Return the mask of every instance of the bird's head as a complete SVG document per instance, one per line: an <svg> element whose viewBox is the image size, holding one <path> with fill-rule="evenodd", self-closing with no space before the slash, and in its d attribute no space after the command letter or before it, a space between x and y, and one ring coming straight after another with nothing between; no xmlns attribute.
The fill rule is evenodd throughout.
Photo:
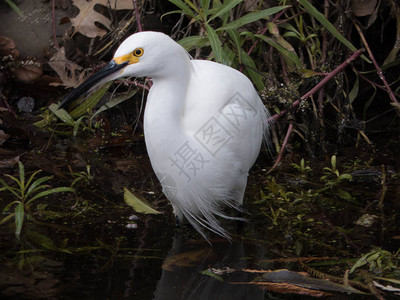
<svg viewBox="0 0 400 300"><path fill-rule="evenodd" d="M186 51L168 36L159 32L144 31L136 33L127 38L117 49L113 58L110 63L96 73L74 90L61 101L59 108L65 107L69 103L86 93L96 86L118 78L134 76L137 77L150 77L154 78L164 76L168 76L167 72L174 72L174 66L182 56L187 57Z"/></svg>

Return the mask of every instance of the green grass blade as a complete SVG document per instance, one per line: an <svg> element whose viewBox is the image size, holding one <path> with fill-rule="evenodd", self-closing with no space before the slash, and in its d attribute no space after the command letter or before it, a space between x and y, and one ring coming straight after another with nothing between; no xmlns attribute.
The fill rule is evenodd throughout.
<svg viewBox="0 0 400 300"><path fill-rule="evenodd" d="M271 46L275 48L278 52L282 54L285 60L288 65L293 65L293 64L298 68L302 67L301 66L301 62L299 58L296 53L290 51L286 48L281 45L273 39L269 37L262 35L256 35L256 37L260 38Z"/></svg>
<svg viewBox="0 0 400 300"><path fill-rule="evenodd" d="M187 51L189 51L197 47L201 48L207 46L209 46L209 40L206 38L208 37L200 36L190 36L180 40L178 43Z"/></svg>
<svg viewBox="0 0 400 300"><path fill-rule="evenodd" d="M70 187L58 187L56 188L50 189L37 194L34 197L30 198L27 204L29 204L35 200L36 200L39 198L47 196L51 194L63 192L75 192L75 189L74 189Z"/></svg>
<svg viewBox="0 0 400 300"><path fill-rule="evenodd" d="M42 177L35 181L29 186L27 194L29 194L35 191L36 191L36 187L40 186L43 182L47 181L53 178L53 176L44 176L46 177Z"/></svg>
<svg viewBox="0 0 400 300"><path fill-rule="evenodd" d="M49 106L49 110L57 117L66 124L70 126L73 126L74 122L74 120L66 110L58 108L58 104L54 103L53 103Z"/></svg>
<svg viewBox="0 0 400 300"><path fill-rule="evenodd" d="M0 178L0 182L3 186L0 190L1 191L5 190L9 190L12 189L5 181Z"/></svg>
<svg viewBox="0 0 400 300"><path fill-rule="evenodd" d="M10 8L22 18L25 18L24 14L22 12L19 8L13 1L9 0L4 0L10 7Z"/></svg>
<svg viewBox="0 0 400 300"><path fill-rule="evenodd" d="M343 36L327 18L321 13L307 0L298 0L299 3L303 6L305 10L322 24L332 35L344 45L348 48L353 51L356 51L357 49L354 45ZM370 63L372 62L363 55L360 56L366 61Z"/></svg>
<svg viewBox="0 0 400 300"><path fill-rule="evenodd" d="M194 3L192 1L188 0L184 0L185 3L194 11L198 14L200 14L201 13Z"/></svg>
<svg viewBox="0 0 400 300"><path fill-rule="evenodd" d="M19 194L20 190L16 188L12 187L11 187L1 179L0 178L0 182L3 186L0 190L1 191L6 190L12 193L19 199L21 199L21 195ZM18 180L14 177L9 175L7 176L12 177L16 180Z"/></svg>
<svg viewBox="0 0 400 300"><path fill-rule="evenodd" d="M40 185L38 186L34 189L32 190L30 194L28 194L27 193L27 198L29 197L28 195L29 195L33 194L32 195L36 193L40 190L42 190L50 187L50 185Z"/></svg>
<svg viewBox="0 0 400 300"><path fill-rule="evenodd" d="M19 238L22 229L24 218L24 204L21 202L16 206L15 211L15 226L16 224L15 233L16 237Z"/></svg>
<svg viewBox="0 0 400 300"><path fill-rule="evenodd" d="M87 116L81 116L79 119L74 122L73 131L73 136L76 136L78 132L80 124L82 123L82 120Z"/></svg>
<svg viewBox="0 0 400 300"><path fill-rule="evenodd" d="M207 13L210 7L210 4L211 0L201 0L200 2L202 10L204 11L206 15L209 14Z"/></svg>
<svg viewBox="0 0 400 300"><path fill-rule="evenodd" d="M12 213L5 217L1 220L0 221L0 225L4 224L14 217L15 216L15 212Z"/></svg>
<svg viewBox="0 0 400 300"><path fill-rule="evenodd" d="M16 200L12 202L7 204L3 209L2 212L4 213L8 212L13 205L16 204L20 203L20 201L18 200Z"/></svg>
<svg viewBox="0 0 400 300"><path fill-rule="evenodd" d="M234 30L228 29L230 30L227 30L229 36L235 48L237 53L238 53L238 57L239 63L240 65L242 62L242 60L241 51L240 51L242 46L240 37L239 33L235 30Z"/></svg>
<svg viewBox="0 0 400 300"><path fill-rule="evenodd" d="M57 247L53 241L48 237L47 236L35 231L29 230L27 230L26 235L27 238L35 244L49 250L58 251L67 253L72 254L69 250Z"/></svg>
<svg viewBox="0 0 400 300"><path fill-rule="evenodd" d="M124 199L126 204L133 208L136 212L146 214L159 214L162 213L158 211L151 207L151 205L141 197L138 197L127 188L125 186L124 191Z"/></svg>
<svg viewBox="0 0 400 300"><path fill-rule="evenodd" d="M100 113L105 111L116 106L125 101L131 98L136 94L138 90L136 89L134 89L128 93L115 97L111 100L107 102L96 111L96 113L91 116L91 120L92 119L97 115Z"/></svg>
<svg viewBox="0 0 400 300"><path fill-rule="evenodd" d="M217 62L222 62L222 52L221 41L220 41L218 36L214 29L209 25L207 24L205 24L207 34L209 38L210 44L213 51L214 57Z"/></svg>
<svg viewBox="0 0 400 300"><path fill-rule="evenodd" d="M72 118L75 119L85 114L93 108L104 95L110 87L112 84L112 82L108 82L100 88L89 96L88 95L87 99L72 111L69 113Z"/></svg>
<svg viewBox="0 0 400 300"><path fill-rule="evenodd" d="M25 192L25 174L24 165L20 162L18 162L19 170L19 182L20 190L22 197L24 196Z"/></svg>
<svg viewBox="0 0 400 300"><path fill-rule="evenodd" d="M29 193L30 188L31 190L30 184L31 186L31 183L36 175L42 171L43 170L37 170L39 171L35 171L30 177L27 183L26 182L26 187L28 190L26 194L28 195Z"/></svg>
<svg viewBox="0 0 400 300"><path fill-rule="evenodd" d="M19 179L11 175L7 174L3 175L11 179L17 183L19 189L20 187L21 189L21 184Z"/></svg>
<svg viewBox="0 0 400 300"><path fill-rule="evenodd" d="M207 23L208 23L212 20L223 15L228 12L233 8L243 1L244 0L233 0L229 1L225 1L223 5L217 9L219 10L217 11L208 19Z"/></svg>
<svg viewBox="0 0 400 300"><path fill-rule="evenodd" d="M180 0L169 0L169 2L170 2L181 9L183 13L193 18L197 18L196 17L195 13L182 1Z"/></svg>
<svg viewBox="0 0 400 300"><path fill-rule="evenodd" d="M258 90L261 91L265 88L263 81L263 78L262 74L258 73L257 70L256 65L252 58L243 50L241 48L242 54L242 60L248 74L251 80Z"/></svg>
<svg viewBox="0 0 400 300"><path fill-rule="evenodd" d="M217 31L220 31L230 29L236 29L244 25L257 21L261 19L266 18L290 6L277 6L271 8L259 11L256 11L249 13L242 17L228 24L217 29Z"/></svg>

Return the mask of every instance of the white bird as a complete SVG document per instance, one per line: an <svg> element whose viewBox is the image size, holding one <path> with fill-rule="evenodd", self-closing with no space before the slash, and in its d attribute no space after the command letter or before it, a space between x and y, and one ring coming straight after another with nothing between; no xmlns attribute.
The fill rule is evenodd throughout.
<svg viewBox="0 0 400 300"><path fill-rule="evenodd" d="M145 141L151 164L163 188L163 192L172 204L174 213L181 222L185 217L203 237L207 239L204 228L229 239L229 234L220 224L219 217L233 219L222 211L227 206L240 210L245 192L249 170L256 161L264 137L268 144L268 113L250 80L240 72L227 66L209 61L191 59L187 52L167 35L157 32L138 32L127 38L119 47L110 63L69 94L61 103L60 108L80 96L99 83L125 77L151 77L153 83L148 95L144 115L144 129Z"/></svg>

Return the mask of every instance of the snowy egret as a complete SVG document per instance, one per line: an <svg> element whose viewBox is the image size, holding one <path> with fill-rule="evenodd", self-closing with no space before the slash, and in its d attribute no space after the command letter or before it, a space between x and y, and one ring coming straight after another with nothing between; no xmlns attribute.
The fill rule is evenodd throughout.
<svg viewBox="0 0 400 300"><path fill-rule="evenodd" d="M240 210L243 200L249 170L255 162L264 138L268 143L268 113L250 80L237 70L221 64L204 60L193 60L185 50L168 36L158 32L138 32L127 38L118 48L112 61L72 92L61 102L60 107L64 107L68 103L85 93L97 84L123 77L151 77L153 84L148 95L144 116L144 131L146 147L153 168L163 188L163 192L172 204L174 213L181 222L185 217L200 234L207 239L204 228L229 239L229 233L222 227L218 218L239 219L225 214L222 209L227 206Z"/></svg>

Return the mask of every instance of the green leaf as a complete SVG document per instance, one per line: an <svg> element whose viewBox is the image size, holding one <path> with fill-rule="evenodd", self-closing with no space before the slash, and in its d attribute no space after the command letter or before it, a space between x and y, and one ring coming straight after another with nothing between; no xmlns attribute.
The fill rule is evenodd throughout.
<svg viewBox="0 0 400 300"><path fill-rule="evenodd" d="M212 20L228 12L233 8L243 1L244 0L232 0L230 1L225 1L223 5L217 10L207 22L208 23Z"/></svg>
<svg viewBox="0 0 400 300"><path fill-rule="evenodd" d="M77 118L85 114L95 106L98 102L104 95L110 87L112 84L112 82L108 82L105 84L99 89L95 92L88 96L86 100L79 105L79 106L69 113L72 118Z"/></svg>
<svg viewBox="0 0 400 300"><path fill-rule="evenodd" d="M355 71L356 77L356 79L352 89L348 95L349 102L351 105L357 96L359 91L359 78L357 73Z"/></svg>
<svg viewBox="0 0 400 300"><path fill-rule="evenodd" d="M5 190L12 191L13 188L8 185L5 181L0 178L0 182L3 186L0 190Z"/></svg>
<svg viewBox="0 0 400 300"><path fill-rule="evenodd" d="M336 168L336 155L332 155L331 160L331 165L333 170L337 169Z"/></svg>
<svg viewBox="0 0 400 300"><path fill-rule="evenodd" d="M15 226L16 224L15 233L16 237L19 238L23 224L24 218L24 204L21 202L16 206L15 211Z"/></svg>
<svg viewBox="0 0 400 300"><path fill-rule="evenodd" d="M173 14L181 14L183 13L182 10L172 10L174 11L170 11L168 12L163 14L160 18L161 21L163 21L163 18L166 16Z"/></svg>
<svg viewBox="0 0 400 300"><path fill-rule="evenodd" d="M351 202L353 198L352 198L351 194L346 191L342 189L338 189L338 195L340 198Z"/></svg>
<svg viewBox="0 0 400 300"><path fill-rule="evenodd" d="M241 43L241 39L239 34L236 30L232 30L231 29L227 30L227 31L231 41L233 44L235 48L237 53L238 53L238 59L240 64L242 63L241 48L242 44Z"/></svg>
<svg viewBox="0 0 400 300"><path fill-rule="evenodd" d="M217 31L221 31L229 29L236 29L242 26L259 20L265 18L278 12L290 6L277 6L271 8L260 11L256 11L249 13L242 17L228 24L217 29Z"/></svg>
<svg viewBox="0 0 400 300"><path fill-rule="evenodd" d="M24 14L21 11L17 5L11 0L4 0L10 7L10 8L22 18L25 18Z"/></svg>
<svg viewBox="0 0 400 300"><path fill-rule="evenodd" d="M70 126L73 126L74 122L74 120L68 112L64 109L60 109L58 108L58 104L54 103L52 103L49 107L50 111L62 121L66 124Z"/></svg>
<svg viewBox="0 0 400 300"><path fill-rule="evenodd" d="M205 24L207 34L209 38L210 44L213 51L214 57L216 61L221 63L222 61L222 50L221 41L220 41L218 36L214 29L209 25L207 24Z"/></svg>
<svg viewBox="0 0 400 300"><path fill-rule="evenodd" d="M126 188L124 188L124 199L126 204L133 208L136 212L146 214L158 214L162 213L158 211L151 207L147 202L147 201L140 197L140 198L136 195L134 194Z"/></svg>
<svg viewBox="0 0 400 300"><path fill-rule="evenodd" d="M107 102L96 111L96 113L90 118L92 119L98 114L116 106L125 101L131 98L137 93L137 89L135 89L127 93L126 93L120 96L115 97L111 100Z"/></svg>
<svg viewBox="0 0 400 300"><path fill-rule="evenodd" d="M235 61L236 56L235 51L234 53L231 49L231 46L227 44L224 44L223 47L223 53L222 51L223 58L222 56L223 64L224 64L228 66L232 66L234 59Z"/></svg>
<svg viewBox="0 0 400 300"><path fill-rule="evenodd" d="M183 13L193 18L197 18L196 17L195 13L182 1L180 0L169 0L169 2L170 2L181 9Z"/></svg>
<svg viewBox="0 0 400 300"><path fill-rule="evenodd" d="M223 278L221 276L214 273L207 269L208 270L205 270L201 271L201 274L204 275L211 277L219 281L224 282Z"/></svg>
<svg viewBox="0 0 400 300"><path fill-rule="evenodd" d="M27 197L26 198L30 197L28 196L34 193L36 193L40 190L45 189L50 187L50 185L40 185L36 187L29 193L27 193Z"/></svg>
<svg viewBox="0 0 400 300"><path fill-rule="evenodd" d="M338 178L339 181L343 180L347 180L351 181L352 179L352 175L348 174L341 174Z"/></svg>
<svg viewBox="0 0 400 300"><path fill-rule="evenodd" d="M273 39L269 37L262 35L257 35L255 36L261 39L276 49L283 57L288 65L289 66L300 68L301 64L300 60L296 53L289 50L278 43ZM283 42L282 40L281 43Z"/></svg>
<svg viewBox="0 0 400 300"><path fill-rule="evenodd" d="M44 182L49 180L53 178L53 176L45 176L40 178L35 181L30 185L28 190L27 193L28 194L35 191L35 188L42 184ZM38 171L36 171L31 177L30 182L34 175L42 171L40 170Z"/></svg>
<svg viewBox="0 0 400 300"><path fill-rule="evenodd" d="M18 164L19 168L19 183L22 196L24 195L25 191L25 174L24 165L19 160Z"/></svg>
<svg viewBox="0 0 400 300"><path fill-rule="evenodd" d="M242 49L241 50L241 54L243 63L250 78L253 83L257 88L260 91L264 89L265 87L263 81L263 77L259 72L258 74L257 69L255 64L252 58Z"/></svg>
<svg viewBox="0 0 400 300"><path fill-rule="evenodd" d="M211 0L201 0L201 7L206 13L209 9Z"/></svg>
<svg viewBox="0 0 400 300"><path fill-rule="evenodd" d="M28 188L28 190L26 194L30 194L28 193L35 187L31 188L30 184L31 186L31 183L36 175L42 171L43 170L37 170L39 171L35 171L30 177L27 183L26 184L26 188ZM33 183L34 184L36 181ZM39 178L38 180L40 180Z"/></svg>
<svg viewBox="0 0 400 300"><path fill-rule="evenodd" d="M83 119L87 117L86 116L82 116L74 122L73 131L73 136L76 136L78 132L80 124L81 124Z"/></svg>
<svg viewBox="0 0 400 300"><path fill-rule="evenodd" d="M184 0L186 4L188 4L191 8L191 9L197 13L198 14L200 14L201 13L197 7L192 1L188 0Z"/></svg>
<svg viewBox="0 0 400 300"><path fill-rule="evenodd" d="M196 47L201 48L209 45L209 41L207 37L201 36L190 36L182 39L178 42L185 50L189 51Z"/></svg>
<svg viewBox="0 0 400 300"><path fill-rule="evenodd" d="M327 18L321 13L307 0L298 0L299 3L303 6L306 11L320 22L332 35L344 45L348 48L353 51L357 50L355 46L343 36ZM366 61L370 63L372 62L363 55L360 56Z"/></svg>
<svg viewBox="0 0 400 300"><path fill-rule="evenodd" d="M20 203L21 201L16 200L14 201L9 203L3 208L2 212L5 213L9 211L12 205Z"/></svg>
<svg viewBox="0 0 400 300"><path fill-rule="evenodd" d="M52 240L48 237L42 234L35 231L29 230L26 233L27 238L28 238L35 244L49 250L58 251L66 253L72 254L72 252L65 249L60 248L56 246Z"/></svg>
<svg viewBox="0 0 400 300"><path fill-rule="evenodd" d="M51 194L63 192L71 192L75 193L75 189L74 189L70 187L58 187L56 188L50 189L37 194L34 197L30 198L27 204L29 204L35 200L39 198L47 196Z"/></svg>
<svg viewBox="0 0 400 300"><path fill-rule="evenodd" d="M5 217L0 221L0 225L5 224L7 222L15 216L15 212L12 213Z"/></svg>

